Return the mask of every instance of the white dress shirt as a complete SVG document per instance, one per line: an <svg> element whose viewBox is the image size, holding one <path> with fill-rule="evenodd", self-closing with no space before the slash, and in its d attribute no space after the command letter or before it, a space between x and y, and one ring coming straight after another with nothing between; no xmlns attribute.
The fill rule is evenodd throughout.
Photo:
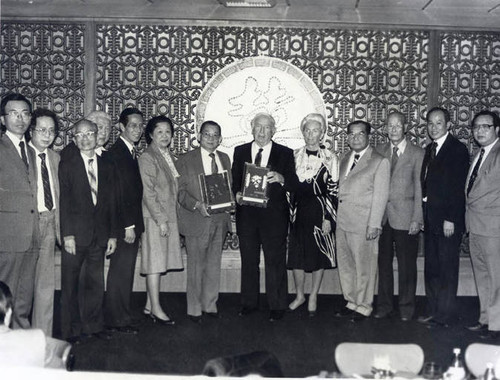
<svg viewBox="0 0 500 380"><path fill-rule="evenodd" d="M212 158L208 155L211 153L202 147L199 149L201 150L201 154L203 165L205 175L209 175L212 174ZM216 164L217 164L218 172L219 173L223 170L221 161L220 160L216 151L214 151Z"/></svg>
<svg viewBox="0 0 500 380"><path fill-rule="evenodd" d="M35 150L36 168L38 181L37 182L37 195L38 211L41 212L49 211L45 205L45 198L43 186L41 167L41 159L38 155L45 152L45 161L49 176L53 209L54 211L56 208L56 203L54 197L54 176L53 176L47 149L44 151L39 151L30 141L29 145Z"/></svg>
<svg viewBox="0 0 500 380"><path fill-rule="evenodd" d="M257 154L261 148L263 149L262 153L261 154L261 162L260 166L265 168L268 164L272 146L272 141L271 141L266 145L263 147L260 147L254 140L251 147L252 163L254 163Z"/></svg>
<svg viewBox="0 0 500 380"><path fill-rule="evenodd" d="M24 137L24 136L20 139L14 134L7 130L4 134L9 137L17 150L20 157L22 158L21 149L19 145L20 142L23 141L25 146L25 151L27 158L29 164L30 161L28 151L28 146Z"/></svg>

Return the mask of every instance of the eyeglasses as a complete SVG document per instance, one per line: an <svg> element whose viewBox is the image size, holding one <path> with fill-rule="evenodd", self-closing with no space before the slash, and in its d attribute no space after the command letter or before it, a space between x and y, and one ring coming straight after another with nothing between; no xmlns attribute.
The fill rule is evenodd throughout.
<svg viewBox="0 0 500 380"><path fill-rule="evenodd" d="M126 128L134 129L138 130L142 130L143 129L143 125L142 124L130 123L128 124L127 124Z"/></svg>
<svg viewBox="0 0 500 380"><path fill-rule="evenodd" d="M219 134L210 134L206 132L202 132L201 135L206 138L208 139L212 138L217 139L221 137L221 135Z"/></svg>
<svg viewBox="0 0 500 380"><path fill-rule="evenodd" d="M494 125L488 124L475 124L477 125L473 125L472 128L474 131L481 130L488 130L493 127L494 127Z"/></svg>
<svg viewBox="0 0 500 380"><path fill-rule="evenodd" d="M78 132L73 135L76 137L81 138L85 137L89 138L93 137L96 133L95 131L88 131L84 132Z"/></svg>
<svg viewBox="0 0 500 380"><path fill-rule="evenodd" d="M9 117L19 118L20 115L23 119L29 118L31 115L31 113L29 111L25 110L20 111L16 110L11 110L6 112L6 115L11 116Z"/></svg>
<svg viewBox="0 0 500 380"><path fill-rule="evenodd" d="M349 133L348 132L347 137L351 139L357 137L365 137L367 136L366 132L362 131L355 133Z"/></svg>
<svg viewBox="0 0 500 380"><path fill-rule="evenodd" d="M33 128L33 130L38 132L44 135L55 136L56 134L56 133L55 129L39 128Z"/></svg>

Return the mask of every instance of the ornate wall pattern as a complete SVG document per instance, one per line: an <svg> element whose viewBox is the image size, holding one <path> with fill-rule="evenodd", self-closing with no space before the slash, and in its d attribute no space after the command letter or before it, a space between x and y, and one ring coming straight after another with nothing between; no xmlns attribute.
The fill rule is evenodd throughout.
<svg viewBox="0 0 500 380"><path fill-rule="evenodd" d="M413 139L423 136L422 116L426 110L428 33L409 31L355 31L323 29L227 27L198 27L151 25L122 25L98 24L97 29L97 103L116 119L123 108L130 105L138 106L145 112L146 118L158 113L165 113L171 117L178 129L173 146L174 153L180 154L197 146L195 128L195 109L198 98L203 88L217 71L236 60L259 55L276 57L291 63L305 72L319 88L327 108L329 126L328 139L336 151L342 152L347 149L345 126L356 118L368 119L375 128L372 138L374 144L384 140L382 127L389 110L398 109L405 113L413 126L410 134Z"/></svg>
<svg viewBox="0 0 500 380"><path fill-rule="evenodd" d="M32 24L3 22L0 43L2 48L0 76L1 80L0 97L9 92L20 92L32 101L34 108L43 107L53 110L59 115L61 130L55 142L55 149L62 149L68 140L67 130L74 122L82 118L84 113L84 52L84 38L85 26L81 24Z"/></svg>
<svg viewBox="0 0 500 380"><path fill-rule="evenodd" d="M440 75L440 88L439 101L450 111L452 120L455 124L454 129L454 134L467 144L471 152L476 148L473 143L473 139L470 129L470 124L475 113L483 109L488 109L500 111L500 33L445 33L442 35L441 50Z"/></svg>

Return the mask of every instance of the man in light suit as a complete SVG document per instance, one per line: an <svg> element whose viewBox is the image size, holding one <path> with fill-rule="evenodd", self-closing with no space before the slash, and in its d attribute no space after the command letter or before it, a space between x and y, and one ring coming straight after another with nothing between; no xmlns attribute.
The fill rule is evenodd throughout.
<svg viewBox="0 0 500 380"><path fill-rule="evenodd" d="M428 301L427 314L422 316L418 320L430 327L446 327L452 321L455 311L456 292L458 287L459 249L464 229L465 199L464 189L469 163L469 155L466 147L449 133L450 117L447 110L439 107L435 107L428 111L426 118L427 122L427 132L432 141L426 148L422 165L421 176L424 218L425 266L424 271L426 295Z"/></svg>
<svg viewBox="0 0 500 380"><path fill-rule="evenodd" d="M229 157L224 153L216 150L222 140L220 125L213 121L206 121L200 126L199 137L200 147L179 157L176 165L179 173L179 186L178 199L180 206L178 210L179 230L180 234L184 235L187 252L187 313L190 320L196 323L200 323L202 314L212 317L218 317L217 301L219 292L222 249L223 244L230 226L230 218L228 213L215 213L210 215L202 198L198 175L203 174L215 174L226 170L230 172L231 167Z"/></svg>
<svg viewBox="0 0 500 380"><path fill-rule="evenodd" d="M107 288L105 301L106 307L106 321L111 331L127 334L138 334L138 329L133 325L133 317L130 303L130 299L133 287L134 275L140 237L144 230L142 207L143 187L136 154L136 145L140 140L144 130L142 111L135 108L127 108L120 113L119 123L121 134L118 139L106 154L106 158L113 163L115 172L115 185L117 198L119 233L116 252L111 256L107 280Z"/></svg>
<svg viewBox="0 0 500 380"><path fill-rule="evenodd" d="M343 294L347 303L344 308L336 312L336 316L349 318L353 321L360 321L371 314L377 268L378 246L379 237L382 231L382 221L389 194L390 174L390 165L389 161L369 146L369 135L371 131L371 125L363 121L353 121L347 127L348 141L351 151L345 154L340 163L340 172L338 197L339 201L336 233L339 276Z"/></svg>
<svg viewBox="0 0 500 380"><path fill-rule="evenodd" d="M93 122L83 119L74 125L75 143L80 153L62 161L59 166L61 235L64 243L61 259L61 329L63 337L75 345L91 336L107 340L111 339L111 335L103 330L103 314L102 309L104 294L104 255L111 255L116 249L117 225L114 183L114 169L110 163L95 154L97 127ZM81 270L85 263L84 287L79 287ZM84 305L79 304L79 299L85 299Z"/></svg>
<svg viewBox="0 0 500 380"><path fill-rule="evenodd" d="M55 281L55 247L56 239L60 242L59 227L59 192L58 167L60 159L58 154L50 148L58 132L58 121L54 112L41 108L34 111L32 116L30 132L31 139L29 145L34 149L37 177L37 198L39 219L40 245L35 277L35 286L32 319L32 327L41 329L47 336L52 336Z"/></svg>
<svg viewBox="0 0 500 380"><path fill-rule="evenodd" d="M14 327L30 328L29 316L32 308L35 270L38 253L38 218L35 161L33 149L27 145L24 135L30 124L31 116L31 104L23 95L13 93L4 97L0 104L0 120L7 130L0 140L0 281L4 281L11 289L15 298Z"/></svg>
<svg viewBox="0 0 500 380"><path fill-rule="evenodd" d="M405 139L406 128L405 117L401 112L392 112L387 119L387 133L390 141L376 150L391 162L391 177L389 197L383 221L383 229L379 241L379 253L378 260L379 278L377 302L377 311L374 315L375 318L386 318L392 314L393 308L394 277L393 273L394 243L398 264L398 295L400 317L404 322L412 319L415 309L415 299L417 279L417 268L416 264L418 248L418 235L423 225L421 184L420 175L424 150Z"/></svg>
<svg viewBox="0 0 500 380"><path fill-rule="evenodd" d="M239 313L241 316L253 313L258 307L260 287L260 276L259 272L260 252L262 247L264 254L266 268L265 273L265 281L267 297L270 310L269 321L281 320L288 305L287 298L286 249L288 231L289 215L289 207L286 196L286 191L294 191L299 183L295 170L293 151L285 146L275 143L272 138L276 131L275 121L273 117L266 113L259 113L253 119L251 123L254 141L235 148L232 168L233 190L237 202L241 202L242 183L244 172L245 162L253 163L259 166L271 168L267 176L268 188L268 199L267 208L238 204L236 211L236 226L240 244L241 262L241 301L242 307Z"/></svg>
<svg viewBox="0 0 500 380"><path fill-rule="evenodd" d="M500 142L498 136L500 129L500 118L496 113L489 111L481 111L473 118L472 127L474 138L481 148L474 157L469 172L465 190L466 194L466 225L469 237L470 252L480 304L480 315L477 323L467 328L472 331L478 331L482 339L496 340L500 338L500 200Z"/></svg>

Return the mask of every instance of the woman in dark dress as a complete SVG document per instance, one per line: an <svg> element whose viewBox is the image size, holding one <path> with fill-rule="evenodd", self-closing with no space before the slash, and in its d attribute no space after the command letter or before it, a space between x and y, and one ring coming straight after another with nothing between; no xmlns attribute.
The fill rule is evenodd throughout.
<svg viewBox="0 0 500 380"><path fill-rule="evenodd" d="M312 286L308 302L309 315L314 317L317 307L317 296L323 276L324 270L336 267L335 244L334 234L336 223L338 177L338 160L335 154L323 147L321 143L326 131L326 123L324 117L319 114L309 114L301 121L301 129L305 142L305 146L294 151L296 171L300 182L299 188L292 196L292 224L289 242L288 263L288 269L293 269L296 291L296 299L288 306L291 312L305 303L304 284L305 272L312 272Z"/></svg>

